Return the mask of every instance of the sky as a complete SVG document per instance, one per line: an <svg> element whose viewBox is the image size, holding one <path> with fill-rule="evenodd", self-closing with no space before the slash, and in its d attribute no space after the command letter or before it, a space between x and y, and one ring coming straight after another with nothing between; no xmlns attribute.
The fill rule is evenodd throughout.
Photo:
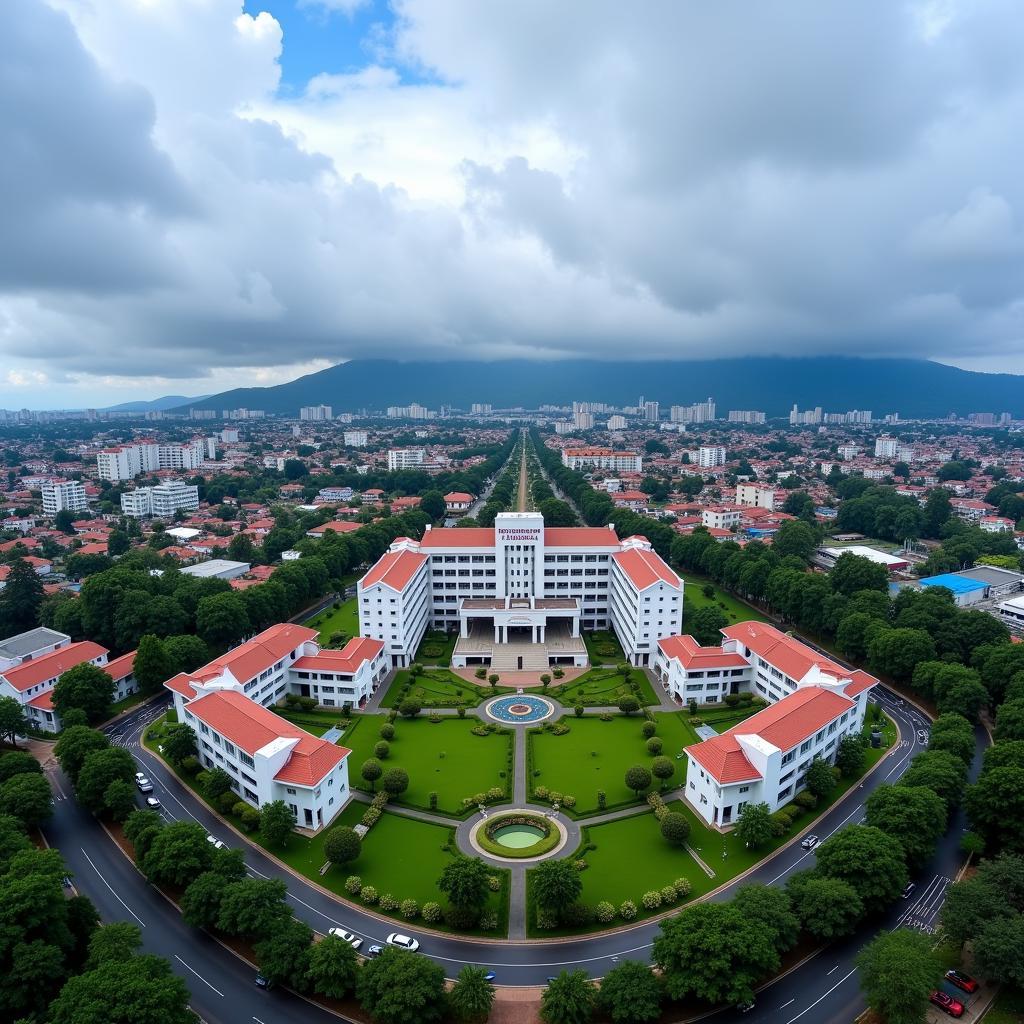
<svg viewBox="0 0 1024 1024"><path fill-rule="evenodd" d="M639 9L605 0L75 0L5 0L0 63L0 408L95 407L127 400L275 383L351 358L700 358L757 354L922 357L974 369L1024 373L1024 10L1018 0L867 0L827 5L817 0L652 0Z"/></svg>

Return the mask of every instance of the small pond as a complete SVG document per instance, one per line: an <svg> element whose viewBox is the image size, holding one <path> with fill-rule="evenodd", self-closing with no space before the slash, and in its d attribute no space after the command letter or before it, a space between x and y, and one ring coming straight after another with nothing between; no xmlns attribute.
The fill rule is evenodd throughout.
<svg viewBox="0 0 1024 1024"><path fill-rule="evenodd" d="M525 824L511 824L498 828L492 835L493 841L508 849L523 849L533 846L546 836L545 831L539 827Z"/></svg>

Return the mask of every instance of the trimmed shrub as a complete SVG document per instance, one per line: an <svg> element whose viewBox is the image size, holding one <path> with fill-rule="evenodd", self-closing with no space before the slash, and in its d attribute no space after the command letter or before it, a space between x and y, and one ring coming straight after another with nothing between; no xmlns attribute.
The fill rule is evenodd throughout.
<svg viewBox="0 0 1024 1024"><path fill-rule="evenodd" d="M488 888L492 891L495 892L499 891L501 887L501 880L499 876L490 875L487 879Z"/></svg>
<svg viewBox="0 0 1024 1024"><path fill-rule="evenodd" d="M644 739L649 739L653 737L656 731L656 726L654 722L649 721L645 721L642 726L642 734Z"/></svg>
<svg viewBox="0 0 1024 1024"><path fill-rule="evenodd" d="M442 920L443 914L440 904L436 902L427 902L422 909L422 916L424 921L429 924L434 924L438 923Z"/></svg>
<svg viewBox="0 0 1024 1024"><path fill-rule="evenodd" d="M548 930L556 928L559 922L557 914L543 908L538 908L536 915L536 925L538 929L544 930Z"/></svg>
<svg viewBox="0 0 1024 1024"><path fill-rule="evenodd" d="M647 752L652 756L656 756L661 754L663 749L663 742L658 736L651 736L647 741L646 746Z"/></svg>
<svg viewBox="0 0 1024 1024"><path fill-rule="evenodd" d="M562 801L562 806L566 808L573 808L576 803L576 799L573 795L569 794L564 794Z"/></svg>
<svg viewBox="0 0 1024 1024"><path fill-rule="evenodd" d="M381 814L380 810L374 807L369 807L362 817L360 823L368 829L372 827L379 819Z"/></svg>
<svg viewBox="0 0 1024 1024"><path fill-rule="evenodd" d="M496 929L498 925L498 917L496 912L492 911L484 911L479 917L478 926L481 930L488 931Z"/></svg>
<svg viewBox="0 0 1024 1024"><path fill-rule="evenodd" d="M550 793L549 789L544 786L537 786L534 791L535 799L546 801L549 799Z"/></svg>
<svg viewBox="0 0 1024 1024"><path fill-rule="evenodd" d="M363 886L359 894L363 902L369 905L377 903L378 895L376 888L372 886Z"/></svg>
<svg viewBox="0 0 1024 1024"><path fill-rule="evenodd" d="M785 835L792 825L792 817L784 810L780 810L775 812L770 816L774 835L778 837Z"/></svg>
<svg viewBox="0 0 1024 1024"><path fill-rule="evenodd" d="M363 887L362 886L361 877L356 875L351 875L346 878L344 885L345 891L352 895L359 895Z"/></svg>
<svg viewBox="0 0 1024 1024"><path fill-rule="evenodd" d="M388 912L392 912L399 909L400 905L400 901L390 894L386 894L380 897L379 905L382 911Z"/></svg>
<svg viewBox="0 0 1024 1024"><path fill-rule="evenodd" d="M597 904L595 911L595 917L598 922L604 924L610 923L615 918L615 908L610 902L602 901Z"/></svg>
<svg viewBox="0 0 1024 1024"><path fill-rule="evenodd" d="M803 808L808 809L813 809L818 804L818 798L812 793L806 790L796 795L793 802Z"/></svg>
<svg viewBox="0 0 1024 1024"><path fill-rule="evenodd" d="M644 893L641 902L645 909L650 910L654 910L660 907L662 902L661 892L652 890Z"/></svg>
<svg viewBox="0 0 1024 1024"><path fill-rule="evenodd" d="M677 894L674 885L665 885L660 891L663 904L672 904L677 898Z"/></svg>
<svg viewBox="0 0 1024 1024"><path fill-rule="evenodd" d="M576 717L583 717L585 708L580 704L576 704L574 707L574 713Z"/></svg>
<svg viewBox="0 0 1024 1024"><path fill-rule="evenodd" d="M412 899L406 899L401 902L400 910L402 917L408 920L415 919L419 913L419 907L417 902Z"/></svg>
<svg viewBox="0 0 1024 1024"><path fill-rule="evenodd" d="M390 741L394 738L395 732L394 726L390 723L386 723L380 727L379 734L382 740L386 741Z"/></svg>
<svg viewBox="0 0 1024 1024"><path fill-rule="evenodd" d="M674 889L678 898L682 898L688 896L692 890L692 886L690 880L685 878L679 878L674 881L673 886Z"/></svg>
<svg viewBox="0 0 1024 1024"><path fill-rule="evenodd" d="M630 900L626 900L621 905L619 909L619 914L624 920L629 921L634 919L637 915L638 910L636 904Z"/></svg>

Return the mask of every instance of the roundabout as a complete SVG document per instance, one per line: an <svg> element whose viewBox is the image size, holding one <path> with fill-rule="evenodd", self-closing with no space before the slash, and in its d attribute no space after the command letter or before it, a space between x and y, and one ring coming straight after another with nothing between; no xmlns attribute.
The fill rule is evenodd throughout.
<svg viewBox="0 0 1024 1024"><path fill-rule="evenodd" d="M555 705L547 699L530 695L517 695L498 698L487 703L484 710L489 717L504 724L535 724L545 720L555 713Z"/></svg>

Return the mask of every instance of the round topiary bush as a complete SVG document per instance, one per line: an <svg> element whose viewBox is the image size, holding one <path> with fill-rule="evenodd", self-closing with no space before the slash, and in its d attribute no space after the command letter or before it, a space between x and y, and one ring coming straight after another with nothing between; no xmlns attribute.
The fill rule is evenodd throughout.
<svg viewBox="0 0 1024 1024"><path fill-rule="evenodd" d="M626 900L621 905L619 909L619 914L624 920L629 921L634 919L637 915L638 910L636 904L630 900Z"/></svg>
<svg viewBox="0 0 1024 1024"><path fill-rule="evenodd" d="M362 884L360 876L352 875L346 879L344 886L347 893L354 895L359 895L362 889Z"/></svg>
<svg viewBox="0 0 1024 1024"><path fill-rule="evenodd" d="M647 740L646 747L648 753L652 756L656 756L661 754L663 747L663 742L658 736L652 736Z"/></svg>
<svg viewBox="0 0 1024 1024"><path fill-rule="evenodd" d="M417 902L412 899L406 899L401 902L400 910L402 917L408 920L415 919L419 913L419 907Z"/></svg>
<svg viewBox="0 0 1024 1024"><path fill-rule="evenodd" d="M660 891L663 904L670 905L677 899L677 894L674 885L665 885Z"/></svg>
<svg viewBox="0 0 1024 1024"><path fill-rule="evenodd" d="M400 905L400 901L390 894L386 894L380 898L379 905L382 911L388 912L392 912L399 909Z"/></svg>
<svg viewBox="0 0 1024 1024"><path fill-rule="evenodd" d="M673 886L677 896L680 899L690 894L692 887L691 882L685 878L679 878L674 881Z"/></svg>
<svg viewBox="0 0 1024 1024"><path fill-rule="evenodd" d="M422 909L422 917L425 922L429 924L435 924L440 922L443 916L443 912L439 903L435 902L427 902Z"/></svg>
<svg viewBox="0 0 1024 1024"><path fill-rule="evenodd" d="M597 922L605 924L609 923L615 918L615 908L610 902L602 901L597 904L595 911L595 915Z"/></svg>
<svg viewBox="0 0 1024 1024"><path fill-rule="evenodd" d="M378 895L376 888L372 886L363 886L359 894L363 902L369 905L377 903Z"/></svg>
<svg viewBox="0 0 1024 1024"><path fill-rule="evenodd" d="M394 726L390 723L385 723L379 730L380 738L386 741L390 741L394 738L395 732Z"/></svg>
<svg viewBox="0 0 1024 1024"><path fill-rule="evenodd" d="M654 736L656 729L655 723L650 721L645 721L642 726L642 734L645 739L649 739Z"/></svg>
<svg viewBox="0 0 1024 1024"><path fill-rule="evenodd" d="M645 909L652 911L657 909L661 906L662 898L660 891L648 891L643 894L642 899L642 903Z"/></svg>

